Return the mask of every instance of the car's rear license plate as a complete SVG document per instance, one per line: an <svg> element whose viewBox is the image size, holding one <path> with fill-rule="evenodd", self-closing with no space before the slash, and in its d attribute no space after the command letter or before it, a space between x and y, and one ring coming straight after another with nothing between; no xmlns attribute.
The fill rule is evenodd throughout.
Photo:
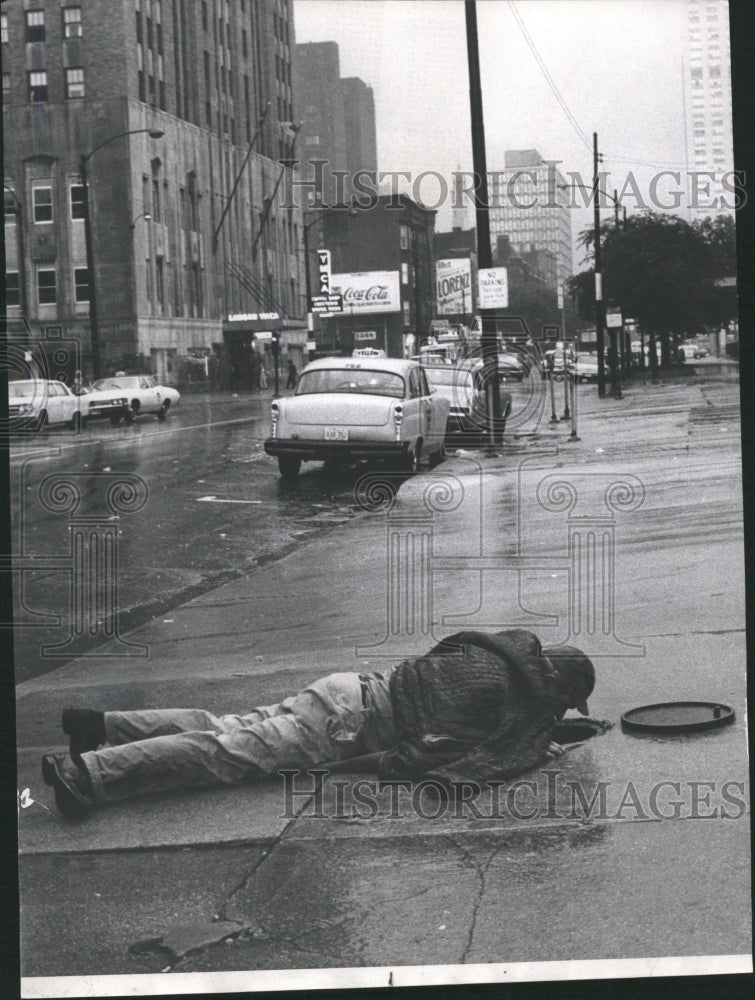
<svg viewBox="0 0 755 1000"><path fill-rule="evenodd" d="M327 441L348 441L349 437L348 428L338 427L326 426L324 430L324 439Z"/></svg>

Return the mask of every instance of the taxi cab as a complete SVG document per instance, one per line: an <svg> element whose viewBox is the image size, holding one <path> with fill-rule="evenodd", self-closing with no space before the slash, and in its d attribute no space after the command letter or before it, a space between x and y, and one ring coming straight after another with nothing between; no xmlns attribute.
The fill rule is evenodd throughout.
<svg viewBox="0 0 755 1000"><path fill-rule="evenodd" d="M277 458L280 473L285 478L296 477L303 461L328 461L346 464L357 459L371 458L384 461L407 472L415 472L425 456L432 466L444 458L444 442L450 406L448 400L430 388L425 371L416 361L375 357L321 358L307 365L299 376L294 395L273 399L271 417L271 436L264 441L265 453Z"/></svg>

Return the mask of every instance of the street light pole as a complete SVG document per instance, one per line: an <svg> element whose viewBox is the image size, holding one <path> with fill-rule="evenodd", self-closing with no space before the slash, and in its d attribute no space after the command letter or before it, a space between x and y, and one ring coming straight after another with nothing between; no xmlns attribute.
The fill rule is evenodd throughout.
<svg viewBox="0 0 755 1000"><path fill-rule="evenodd" d="M148 133L151 138L161 138L164 134L163 130L143 128L124 131L113 136L96 146L88 153L80 155L80 178L83 191L83 215L86 258L89 288L89 316L92 362L92 376L94 381L101 377L101 360L96 285L91 217L90 192L88 178L88 162L97 151L119 138L133 134Z"/></svg>
<svg viewBox="0 0 755 1000"><path fill-rule="evenodd" d="M305 261L305 285L307 309L307 321L308 339L312 342L314 326L312 307L312 299L310 269L309 230L316 222L321 221L319 217L303 227L303 237Z"/></svg>

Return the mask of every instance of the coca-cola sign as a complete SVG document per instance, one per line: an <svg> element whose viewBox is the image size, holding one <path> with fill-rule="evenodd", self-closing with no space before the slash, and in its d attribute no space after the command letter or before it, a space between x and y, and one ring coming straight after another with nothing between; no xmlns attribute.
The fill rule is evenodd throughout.
<svg viewBox="0 0 755 1000"><path fill-rule="evenodd" d="M401 311L400 294L400 280L398 271L371 271L335 274L331 274L331 293L341 295L343 299L343 313L366 314L396 312Z"/></svg>

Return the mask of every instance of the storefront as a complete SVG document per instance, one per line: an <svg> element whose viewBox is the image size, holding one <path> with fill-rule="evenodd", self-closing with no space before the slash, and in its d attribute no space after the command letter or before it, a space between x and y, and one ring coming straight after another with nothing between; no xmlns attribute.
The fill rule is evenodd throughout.
<svg viewBox="0 0 755 1000"><path fill-rule="evenodd" d="M277 361L279 371L284 372L291 359L299 372L308 359L306 347L307 329L304 322L282 318L279 312L232 314L223 322L223 345L220 361L220 387L232 390L257 389L267 383L273 385Z"/></svg>

